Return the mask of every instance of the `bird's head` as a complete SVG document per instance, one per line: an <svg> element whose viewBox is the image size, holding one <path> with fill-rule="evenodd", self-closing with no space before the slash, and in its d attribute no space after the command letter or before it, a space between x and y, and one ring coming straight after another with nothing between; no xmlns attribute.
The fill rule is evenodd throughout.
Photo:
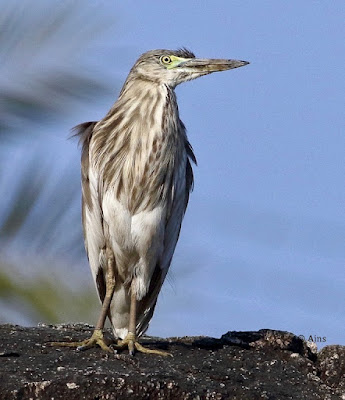
<svg viewBox="0 0 345 400"><path fill-rule="evenodd" d="M179 84L186 81L191 80L210 73L220 71L236 68L249 64L249 62L229 59L208 59L196 58L194 54L187 49L183 48L176 51L170 50L153 50L142 54L133 67L130 73L129 77L134 78L139 78L161 84L165 84L173 88Z"/></svg>

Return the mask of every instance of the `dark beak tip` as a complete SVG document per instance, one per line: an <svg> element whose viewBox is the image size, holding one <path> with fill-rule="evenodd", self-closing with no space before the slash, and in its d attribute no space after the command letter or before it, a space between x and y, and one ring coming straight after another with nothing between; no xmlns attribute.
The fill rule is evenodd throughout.
<svg viewBox="0 0 345 400"><path fill-rule="evenodd" d="M250 64L250 62L242 60L240 60L237 62L241 65L239 66L244 66Z"/></svg>
<svg viewBox="0 0 345 400"><path fill-rule="evenodd" d="M229 59L228 61L229 69L241 67L246 65L251 64L248 61L232 59Z"/></svg>

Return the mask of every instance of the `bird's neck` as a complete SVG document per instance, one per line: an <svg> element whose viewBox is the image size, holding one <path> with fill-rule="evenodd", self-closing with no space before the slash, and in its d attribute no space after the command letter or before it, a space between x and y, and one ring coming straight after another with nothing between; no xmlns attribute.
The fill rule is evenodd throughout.
<svg viewBox="0 0 345 400"><path fill-rule="evenodd" d="M120 131L122 135L127 135L140 137L148 135L166 135L170 132L178 132L180 122L176 96L174 90L165 84L160 84L142 79L133 79L126 82L120 94L119 98L103 120L99 122L98 126L101 130L105 129L111 135L117 135Z"/></svg>
<svg viewBox="0 0 345 400"><path fill-rule="evenodd" d="M132 111L139 112L142 117L147 118L159 117L164 111L168 111L173 114L174 117L178 116L178 109L175 92L172 88L167 85L141 78L139 78L125 83L115 107L121 104L126 104L130 106Z"/></svg>

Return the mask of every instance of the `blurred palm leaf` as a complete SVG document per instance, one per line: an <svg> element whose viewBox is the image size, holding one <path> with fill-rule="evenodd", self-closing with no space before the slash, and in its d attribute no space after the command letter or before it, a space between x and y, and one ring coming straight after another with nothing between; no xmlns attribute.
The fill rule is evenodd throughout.
<svg viewBox="0 0 345 400"><path fill-rule="evenodd" d="M52 130L55 125L87 100L99 98L109 94L107 79L101 74L93 73L90 43L101 39L106 30L114 26L109 13L98 4L82 1L4 1L0 1L0 139L2 154L0 161L0 185L2 192L0 210L0 320L11 322L36 321L56 322L62 319L78 320L89 317L94 295L90 297L90 286L82 279L74 284L74 294L65 278L66 273L76 264L80 264L82 244L79 203L80 187L75 169L67 165L54 175L51 162L37 143L42 143L42 134ZM16 165L12 155L22 148L25 155ZM12 310L14 315L9 314L7 310Z"/></svg>
<svg viewBox="0 0 345 400"><path fill-rule="evenodd" d="M17 274L13 274L13 270L19 268L15 265L3 264L0 273L0 289L1 295L0 299L3 303L0 309L0 321L8 322L8 314L15 310L16 315L21 314L25 316L22 320L34 323L42 321L50 323L56 323L66 319L70 322L78 322L85 317L90 322L95 318L98 311L98 304L95 291L90 284L71 293L71 289L57 273L53 280L51 274L44 273L42 267L40 274L35 276L34 279L18 280Z"/></svg>
<svg viewBox="0 0 345 400"><path fill-rule="evenodd" d="M91 42L99 38L106 28L111 26L111 20L97 7L81 1L52 1L48 3L44 1L0 1L2 11L0 15L0 82L0 134L7 135L14 130L23 134L27 134L27 129L23 130L23 125L28 122L43 122L53 118L60 118L76 106L81 99L102 95L108 91L107 85L104 78L98 78L97 74L93 73L90 64L85 56Z"/></svg>

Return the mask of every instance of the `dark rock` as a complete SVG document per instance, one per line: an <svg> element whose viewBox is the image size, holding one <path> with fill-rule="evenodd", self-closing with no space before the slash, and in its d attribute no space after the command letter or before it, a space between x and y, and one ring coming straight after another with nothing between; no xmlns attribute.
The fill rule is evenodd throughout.
<svg viewBox="0 0 345 400"><path fill-rule="evenodd" d="M221 341L232 345L236 345L247 349L252 348L261 348L268 347L271 349L276 349L287 350L293 353L297 353L305 357L315 361L317 357L317 348L315 344L306 341L291 333L276 330L262 329L258 331L252 331L242 332L230 331L221 337Z"/></svg>
<svg viewBox="0 0 345 400"><path fill-rule="evenodd" d="M137 354L132 359L125 352L118 354L106 354L97 348L82 352L66 347L51 347L48 342L82 340L92 335L92 326L83 324L70 325L41 325L36 328L27 328L11 325L0 325L0 399L71 399L201 399L323 399L345 399L345 346L327 346L318 355L315 348L291 333L271 330L261 330L257 332L229 332L218 339L207 337L162 338L143 337L140 342L151 348L163 349L172 353L174 357Z"/></svg>
<svg viewBox="0 0 345 400"><path fill-rule="evenodd" d="M331 345L332 346L327 346L321 350L319 354L318 353L317 365L320 372L320 377L322 381L332 388L336 388L340 391L345 394L345 346ZM343 397L345 400L345 395Z"/></svg>

